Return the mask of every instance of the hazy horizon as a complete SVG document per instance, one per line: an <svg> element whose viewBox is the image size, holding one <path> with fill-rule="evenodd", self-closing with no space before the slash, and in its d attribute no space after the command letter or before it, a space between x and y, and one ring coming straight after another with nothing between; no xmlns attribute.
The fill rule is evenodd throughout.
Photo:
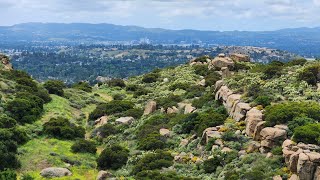
<svg viewBox="0 0 320 180"><path fill-rule="evenodd" d="M235 30L244 31L266 31L283 29L288 28L311 27L320 27L320 18L317 14L320 7L320 0L308 0L304 1L294 0L265 0L261 1L241 0L158 0L112 0L108 1L100 0L90 0L92 1L80 0L76 1L70 0L48 0L44 3L39 0L0 0L0 8L3 14L11 18L0 18L0 26L10 26L16 24L32 22L65 23L92 23L94 24L105 23L121 25L131 25L149 28L159 28L176 30L181 29L207 30L216 31L231 31Z"/></svg>

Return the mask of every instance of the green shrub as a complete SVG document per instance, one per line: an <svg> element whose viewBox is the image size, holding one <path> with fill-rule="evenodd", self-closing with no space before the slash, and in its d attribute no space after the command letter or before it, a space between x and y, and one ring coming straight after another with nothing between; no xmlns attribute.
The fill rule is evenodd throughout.
<svg viewBox="0 0 320 180"><path fill-rule="evenodd" d="M66 87L65 85L62 81L56 80L49 80L45 82L43 86L47 89L50 94L55 94L59 96L63 96L64 95L64 91L62 90Z"/></svg>
<svg viewBox="0 0 320 180"><path fill-rule="evenodd" d="M235 61L234 66L232 70L237 72L241 70L249 70L250 69L250 65L249 67L246 63Z"/></svg>
<svg viewBox="0 0 320 180"><path fill-rule="evenodd" d="M128 117L134 117L135 119L139 119L143 114L144 110L143 109L135 108L134 109L130 109L124 112L123 112L121 116Z"/></svg>
<svg viewBox="0 0 320 180"><path fill-rule="evenodd" d="M116 126L109 124L105 124L101 126L96 129L93 133L93 134L97 134L95 133L99 132L99 136L103 138L107 137L111 135L117 134L119 132L117 128L114 127Z"/></svg>
<svg viewBox="0 0 320 180"><path fill-rule="evenodd" d="M182 98L179 96L172 94L171 94L166 97L164 97L156 99L157 105L159 107L163 107L161 108L167 109L168 107L177 106L177 103L182 101Z"/></svg>
<svg viewBox="0 0 320 180"><path fill-rule="evenodd" d="M193 67L196 74L202 76L206 76L209 70L208 69L208 65L194 65Z"/></svg>
<svg viewBox="0 0 320 180"><path fill-rule="evenodd" d="M18 168L20 167L20 163L16 155L18 146L17 147L17 143L11 140L9 140L13 135L8 132L2 131L0 129L0 139L1 137L0 146L0 171L2 171L6 168L10 168L13 169ZM4 138L8 138L9 139L4 139Z"/></svg>
<svg viewBox="0 0 320 180"><path fill-rule="evenodd" d="M309 124L316 123L316 121L314 119L306 117L295 117L293 120L288 122L288 126L289 130L288 134L289 136L293 135L293 134L295 128Z"/></svg>
<svg viewBox="0 0 320 180"><path fill-rule="evenodd" d="M205 76L205 85L206 87L209 86L215 85L216 82L221 79L221 75L218 73L214 71L215 72L210 72L209 74Z"/></svg>
<svg viewBox="0 0 320 180"><path fill-rule="evenodd" d="M139 89L137 88L141 87L135 84L128 84L126 87L126 91L130 91L134 92L135 91Z"/></svg>
<svg viewBox="0 0 320 180"><path fill-rule="evenodd" d="M169 167L173 165L173 158L169 152L161 151L157 151L154 153L152 153L144 155L136 164L133 168L132 172L134 175L139 173L140 172L150 170L158 170L164 167Z"/></svg>
<svg viewBox="0 0 320 180"><path fill-rule="evenodd" d="M84 138L85 134L85 130L84 128L71 123L66 119L62 117L57 117L59 118L53 118L51 119L43 125L43 127L44 133L48 135L56 138L67 139Z"/></svg>
<svg viewBox="0 0 320 180"><path fill-rule="evenodd" d="M219 165L220 167L221 165L221 161L220 163L221 159L217 156L214 156L213 158L206 160L203 162L203 168L206 173L214 173Z"/></svg>
<svg viewBox="0 0 320 180"><path fill-rule="evenodd" d="M197 58L193 61L196 62L206 63L208 58L210 57L207 56L202 56Z"/></svg>
<svg viewBox="0 0 320 180"><path fill-rule="evenodd" d="M13 170L7 169L4 171L0 171L0 180L17 180L17 175L15 171Z"/></svg>
<svg viewBox="0 0 320 180"><path fill-rule="evenodd" d="M0 117L0 128L11 128L15 127L16 123L17 124L16 120L10 117L5 114L1 114Z"/></svg>
<svg viewBox="0 0 320 180"><path fill-rule="evenodd" d="M82 139L78 140L71 146L71 151L75 153L90 153L95 154L97 150L96 146L94 142Z"/></svg>
<svg viewBox="0 0 320 180"><path fill-rule="evenodd" d="M274 64L267 65L263 71L262 71L264 74L264 79L270 79L274 77L278 77L282 75L283 64L274 63Z"/></svg>
<svg viewBox="0 0 320 180"><path fill-rule="evenodd" d="M319 79L318 80L318 75L320 71L320 64L316 64L309 66L305 68L302 72L300 72L298 76L298 80L305 81L309 84L315 86L317 82Z"/></svg>
<svg viewBox="0 0 320 180"><path fill-rule="evenodd" d="M281 146L277 146L273 148L272 147L271 153L274 155L282 155L282 147Z"/></svg>
<svg viewBox="0 0 320 180"><path fill-rule="evenodd" d="M23 176L22 174L21 180L34 180L35 178L30 175L26 174L24 174Z"/></svg>
<svg viewBox="0 0 320 180"><path fill-rule="evenodd" d="M146 135L146 137L142 138L138 141L138 149L145 150L151 150L164 149L166 147L165 138L158 133L160 132L154 132Z"/></svg>
<svg viewBox="0 0 320 180"><path fill-rule="evenodd" d="M135 178L141 180L154 180L152 179L161 180L175 180L179 179L180 180L196 180L193 178L185 177L181 176L178 176L177 173L172 171L168 172L161 172L158 170L145 170L147 171L142 171L136 174Z"/></svg>
<svg viewBox="0 0 320 180"><path fill-rule="evenodd" d="M146 94L150 93L152 92L142 87L140 87L134 92L133 97L136 98L143 95L148 95Z"/></svg>
<svg viewBox="0 0 320 180"><path fill-rule="evenodd" d="M126 98L126 95L124 94L117 93L119 94L114 94L113 96L113 100L122 100Z"/></svg>
<svg viewBox="0 0 320 180"><path fill-rule="evenodd" d="M255 97L254 103L257 105L263 105L261 106L265 107L271 104L272 100L273 99L269 96L263 95L258 96L256 99Z"/></svg>
<svg viewBox="0 0 320 180"><path fill-rule="evenodd" d="M307 60L303 58L298 58L300 59L295 59L287 63L287 65L291 66L298 65L303 66L307 61Z"/></svg>
<svg viewBox="0 0 320 180"><path fill-rule="evenodd" d="M89 120L91 120L92 121L105 115L110 115L124 112L130 109L133 109L134 105L135 104L129 101L115 100L112 101L108 102L109 103L101 104L97 105L96 109L92 112L89 115Z"/></svg>
<svg viewBox="0 0 320 180"><path fill-rule="evenodd" d="M118 145L113 145L110 147L108 147L103 150L97 160L97 165L99 169L104 169L102 170L109 169L115 170L120 168L124 165L125 165L128 159L129 155L129 150Z"/></svg>
<svg viewBox="0 0 320 180"><path fill-rule="evenodd" d="M260 95L262 91L261 86L262 85L258 84L254 83L256 84L252 84L247 87L247 96L250 97L256 98Z"/></svg>
<svg viewBox="0 0 320 180"><path fill-rule="evenodd" d="M142 80L142 82L147 83L151 83L155 82L160 78L160 74L158 73L150 73L143 75Z"/></svg>
<svg viewBox="0 0 320 180"><path fill-rule="evenodd" d="M318 121L320 120L320 106L318 103L314 102L287 102L285 103L281 103L266 107L265 115L265 119L267 123L267 125L272 126L276 125L277 124L286 124L294 119L294 118L303 116L308 117L314 119Z"/></svg>
<svg viewBox="0 0 320 180"><path fill-rule="evenodd" d="M126 85L125 82L121 79L112 79L108 81L107 84L111 87L119 87L123 88L127 86Z"/></svg>
<svg viewBox="0 0 320 180"><path fill-rule="evenodd" d="M173 91L177 89L187 90L190 86L190 83L176 83L172 85L169 87L169 90Z"/></svg>
<svg viewBox="0 0 320 180"><path fill-rule="evenodd" d="M196 85L192 85L194 86L191 86L186 90L185 97L189 99L189 98L200 97L205 93L205 87Z"/></svg>
<svg viewBox="0 0 320 180"><path fill-rule="evenodd" d="M79 82L72 85L72 88L78 89L86 92L92 92L92 88L88 82L82 82L84 81L80 82Z"/></svg>
<svg viewBox="0 0 320 180"><path fill-rule="evenodd" d="M295 128L293 138L294 141L299 142L314 144L319 144L320 142L320 124L318 123L314 123L316 124L309 124Z"/></svg>

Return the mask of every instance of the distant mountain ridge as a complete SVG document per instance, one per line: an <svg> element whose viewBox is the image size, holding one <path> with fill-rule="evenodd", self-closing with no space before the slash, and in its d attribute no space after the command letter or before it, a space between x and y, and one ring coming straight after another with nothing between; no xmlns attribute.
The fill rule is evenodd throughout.
<svg viewBox="0 0 320 180"><path fill-rule="evenodd" d="M232 46L230 45L241 46L253 46L273 48L290 51L307 57L320 56L320 27L312 28L299 28L283 29L275 31L211 31L189 30L170 30L158 28L145 28L137 26L125 26L110 24L98 24L76 23L67 24L59 23L24 23L11 26L0 26L0 37L3 42L31 42L35 41L46 42L62 42L66 43L71 42L79 42L96 43L108 41L114 42L119 41L138 41L142 38L147 38L151 43L158 44L189 44L193 43L221 45Z"/></svg>

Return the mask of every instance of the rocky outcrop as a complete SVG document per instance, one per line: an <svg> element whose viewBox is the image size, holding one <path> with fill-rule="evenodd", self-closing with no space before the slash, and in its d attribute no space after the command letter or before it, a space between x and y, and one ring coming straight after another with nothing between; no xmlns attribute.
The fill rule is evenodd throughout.
<svg viewBox="0 0 320 180"><path fill-rule="evenodd" d="M185 107L184 114L188 114L193 112L197 109L191 105L193 104L186 104Z"/></svg>
<svg viewBox="0 0 320 180"><path fill-rule="evenodd" d="M107 123L109 119L108 116L103 116L99 118L100 119L95 120L95 125L97 126L101 126Z"/></svg>
<svg viewBox="0 0 320 180"><path fill-rule="evenodd" d="M61 177L66 176L70 176L72 175L71 171L65 168L53 167L48 167L50 168L43 169L40 173L41 176L47 178Z"/></svg>
<svg viewBox="0 0 320 180"><path fill-rule="evenodd" d="M261 147L265 149L266 151L270 150L274 147L280 144L287 138L287 134L286 130L281 129L273 127L267 127L263 129L262 129L260 133L261 139Z"/></svg>
<svg viewBox="0 0 320 180"><path fill-rule="evenodd" d="M8 56L2 55L0 53L0 62L2 63L3 69L4 70L8 71L13 70L12 63L11 65L10 60Z"/></svg>
<svg viewBox="0 0 320 180"><path fill-rule="evenodd" d="M166 112L168 113L166 114L170 114L179 113L179 109L177 107L173 106L174 107L169 107Z"/></svg>
<svg viewBox="0 0 320 180"><path fill-rule="evenodd" d="M129 125L130 124L134 121L134 118L132 117L123 117L116 119L116 121L115 122L119 124Z"/></svg>
<svg viewBox="0 0 320 180"><path fill-rule="evenodd" d="M245 120L247 112L248 111L251 109L250 105L248 103L244 103L240 102L234 105L234 110L231 110L230 114L229 114L233 119L237 121L241 121Z"/></svg>
<svg viewBox="0 0 320 180"><path fill-rule="evenodd" d="M169 129L161 128L159 131L160 135L166 137L170 137L171 131Z"/></svg>
<svg viewBox="0 0 320 180"><path fill-rule="evenodd" d="M228 57L225 56L225 54L219 54L218 57L214 58L209 64L209 69L218 68L226 67L230 68L234 66L234 63L232 59Z"/></svg>
<svg viewBox="0 0 320 180"><path fill-rule="evenodd" d="M225 78L226 78L230 77L232 74L232 73L229 69L228 67L222 67L221 70L223 80Z"/></svg>
<svg viewBox="0 0 320 180"><path fill-rule="evenodd" d="M144 111L144 115L148 115L154 112L155 110L156 112L156 107L157 103L154 101L149 101L146 105Z"/></svg>
<svg viewBox="0 0 320 180"><path fill-rule="evenodd" d="M290 171L297 174L300 180L315 180L319 179L320 175L320 147L316 145L299 143L300 144L296 144L290 140L285 140L282 145L282 150L285 161Z"/></svg>
<svg viewBox="0 0 320 180"><path fill-rule="evenodd" d="M218 139L220 139L222 135L222 133L218 131L220 129L217 127L212 127L205 129L203 132L203 134L201 140L202 143L208 143L209 139L213 138Z"/></svg>
<svg viewBox="0 0 320 180"><path fill-rule="evenodd" d="M261 111L256 108L252 108L247 112L245 121L246 123L246 134L249 136L254 137L255 131L258 132L258 130L256 130L258 123L262 122L263 120L263 115ZM260 137L260 134L259 135Z"/></svg>
<svg viewBox="0 0 320 180"><path fill-rule="evenodd" d="M97 176L96 180L107 180L107 179L112 177L112 174L110 172L106 171L99 171Z"/></svg>
<svg viewBox="0 0 320 180"><path fill-rule="evenodd" d="M249 56L244 54L234 53L235 54L231 54L230 57L233 61L240 62L250 62L250 57Z"/></svg>

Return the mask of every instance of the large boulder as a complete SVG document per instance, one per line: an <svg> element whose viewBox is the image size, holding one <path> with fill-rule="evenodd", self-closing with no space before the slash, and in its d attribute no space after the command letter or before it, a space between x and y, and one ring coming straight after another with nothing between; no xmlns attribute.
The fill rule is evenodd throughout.
<svg viewBox="0 0 320 180"><path fill-rule="evenodd" d="M245 120L247 112L248 111L251 109L250 105L248 103L244 103L240 102L235 105L234 111L231 111L230 114L232 118L236 121L240 121Z"/></svg>
<svg viewBox="0 0 320 180"><path fill-rule="evenodd" d="M95 121L95 125L97 126L101 126L107 123L109 119L108 116L103 116L101 117L96 120Z"/></svg>
<svg viewBox="0 0 320 180"><path fill-rule="evenodd" d="M116 121L115 122L119 124L129 125L130 124L134 121L134 118L132 117L123 117L116 119Z"/></svg>
<svg viewBox="0 0 320 180"><path fill-rule="evenodd" d="M314 173L316 169L313 162L310 161L308 155L304 153L300 153L299 156L297 167L297 172L299 175L300 180L312 180L314 175Z"/></svg>
<svg viewBox="0 0 320 180"><path fill-rule="evenodd" d="M158 104L154 101L150 101L146 104L145 108L144 113L144 115L146 115L153 113L156 109L156 105Z"/></svg>
<svg viewBox="0 0 320 180"><path fill-rule="evenodd" d="M260 133L261 139L261 146L267 149L270 149L277 145L282 144L282 143L287 137L287 133L285 130L277 128L271 127L267 127L263 129L262 129Z"/></svg>
<svg viewBox="0 0 320 180"><path fill-rule="evenodd" d="M226 108L229 113L230 113L233 108L236 104L237 103L240 101L241 95L239 94L233 94L229 95L226 101Z"/></svg>
<svg viewBox="0 0 320 180"><path fill-rule="evenodd" d="M72 175L71 171L66 168L54 167L48 167L50 168L43 169L40 173L41 176L47 178L61 177L66 176L70 176Z"/></svg>
<svg viewBox="0 0 320 180"><path fill-rule="evenodd" d="M220 139L222 137L222 133L218 131L218 128L216 127L212 127L205 129L203 132L202 139L201 137L201 142L206 143L208 143L209 139L213 138L218 139Z"/></svg>
<svg viewBox="0 0 320 180"><path fill-rule="evenodd" d="M265 128L265 125L266 121L262 121L258 123L255 128L253 135L254 140L260 140L261 138L260 133L263 128Z"/></svg>
<svg viewBox="0 0 320 180"><path fill-rule="evenodd" d="M171 133L172 132L168 129L162 128L159 130L160 135L162 136L169 137Z"/></svg>
<svg viewBox="0 0 320 180"><path fill-rule="evenodd" d="M234 93L232 92L234 91L230 90L227 86L222 86L217 92L215 96L215 99L220 101L222 102L226 102L228 97L229 96Z"/></svg>
<svg viewBox="0 0 320 180"><path fill-rule="evenodd" d="M222 80L218 80L217 82L216 80L214 92L216 92L224 85L224 81Z"/></svg>
<svg viewBox="0 0 320 180"><path fill-rule="evenodd" d="M3 66L3 70L4 70L8 71L13 70L12 63L11 65L9 57L4 55L0 55L0 62L1 62Z"/></svg>
<svg viewBox="0 0 320 180"><path fill-rule="evenodd" d="M254 107L247 112L245 121L246 123L246 134L249 136L253 137L256 129L256 127L258 123L263 121L263 113L261 111Z"/></svg>
<svg viewBox="0 0 320 180"><path fill-rule="evenodd" d="M221 70L223 80L225 78L226 78L230 77L232 74L228 67L222 67Z"/></svg>
<svg viewBox="0 0 320 180"><path fill-rule="evenodd" d="M219 56L213 59L209 65L209 69L218 68L226 67L230 68L234 66L234 63L232 59L228 57L227 57L223 54L219 54Z"/></svg>
<svg viewBox="0 0 320 180"><path fill-rule="evenodd" d="M102 171L104 170L100 171L99 170L96 180L107 180L107 179L112 177L112 174L110 172L106 171Z"/></svg>
<svg viewBox="0 0 320 180"><path fill-rule="evenodd" d="M234 53L235 54L231 54L230 57L233 61L240 62L250 62L250 57L249 56L244 54Z"/></svg>
<svg viewBox="0 0 320 180"><path fill-rule="evenodd" d="M179 113L179 109L177 107L173 106L174 107L169 107L166 112L168 113L166 114L170 114Z"/></svg>
<svg viewBox="0 0 320 180"><path fill-rule="evenodd" d="M184 114L188 114L193 112L197 109L194 107L190 104L187 104L186 103L185 108Z"/></svg>

